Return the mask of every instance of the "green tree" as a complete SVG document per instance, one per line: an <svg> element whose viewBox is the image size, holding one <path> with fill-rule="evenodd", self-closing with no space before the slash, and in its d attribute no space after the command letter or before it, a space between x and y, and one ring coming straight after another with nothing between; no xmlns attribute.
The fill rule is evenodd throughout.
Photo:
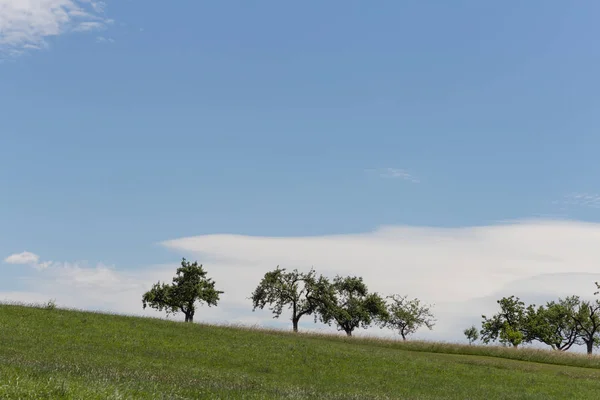
<svg viewBox="0 0 600 400"><path fill-rule="evenodd" d="M479 331L474 325L469 328L465 329L463 332L466 337L468 340L470 345L479 339Z"/></svg>
<svg viewBox="0 0 600 400"><path fill-rule="evenodd" d="M579 336L579 329L574 319L574 317L580 304L579 296L572 296L564 299L560 299L556 302L552 301L536 309L532 307L527 311L528 329L528 340L537 340L550 346L553 350L565 351L572 347L573 344L577 343Z"/></svg>
<svg viewBox="0 0 600 400"><path fill-rule="evenodd" d="M591 355L593 352L593 347L600 345L600 301L596 300L595 302L587 301L581 301L577 310L573 317L573 319L577 326L579 337L585 346L586 346L587 354Z"/></svg>
<svg viewBox="0 0 600 400"><path fill-rule="evenodd" d="M151 289L143 295L142 300L144 310L147 306L161 311L165 310L169 314L174 314L179 312L183 312L185 316L185 322L193 322L194 315L196 310L196 302L201 303L206 303L208 306L217 305L220 295L225 292L215 290L215 282L211 279L206 277L207 273L197 262L191 263L187 261L184 257L171 285L159 282L153 285Z"/></svg>
<svg viewBox="0 0 600 400"><path fill-rule="evenodd" d="M317 310L320 318L323 323L330 324L334 321L339 330L343 330L348 336L352 336L352 332L358 327L367 328L374 322L385 320L387 313L385 301L376 293L369 293L368 288L361 277L343 277L337 276L332 283L327 282L322 292L323 294L322 301Z"/></svg>
<svg viewBox="0 0 600 400"><path fill-rule="evenodd" d="M266 273L261 281L251 296L254 312L257 308L262 309L268 305L275 318L279 318L286 306L291 310L292 314L291 318L294 332L298 332L298 327L299 321L303 316L313 314L320 303L322 289L325 288L324 277L316 278L315 271L311 269L308 273L299 272L296 269L290 272L286 272L286 269L280 269L279 266L274 270Z"/></svg>
<svg viewBox="0 0 600 400"><path fill-rule="evenodd" d="M496 302L500 305L501 311L488 319L485 315L482 316L483 322L482 321L481 337L484 343L498 340L504 344L509 344L516 348L522 343L529 341L528 324L525 305L517 296L504 297Z"/></svg>
<svg viewBox="0 0 600 400"><path fill-rule="evenodd" d="M408 299L407 296L393 295L386 298L390 301L387 305L387 317L382 320L382 326L391 328L398 331L404 341L409 336L416 332L420 327L424 326L431 330L435 324L435 320L431 310L431 306L427 305L422 305L419 299Z"/></svg>

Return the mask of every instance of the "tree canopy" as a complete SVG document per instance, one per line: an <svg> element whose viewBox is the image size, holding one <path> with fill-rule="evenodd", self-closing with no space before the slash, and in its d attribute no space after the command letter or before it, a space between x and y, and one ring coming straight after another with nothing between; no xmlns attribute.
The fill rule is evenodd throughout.
<svg viewBox="0 0 600 400"><path fill-rule="evenodd" d="M504 297L496 302L500 305L501 311L488 319L485 315L481 316L483 320L481 334L482 341L487 344L491 341L499 340L501 343L510 344L515 348L523 342L528 340L529 336L525 304L519 298L514 296Z"/></svg>
<svg viewBox="0 0 600 400"><path fill-rule="evenodd" d="M312 314L316 311L320 303L323 289L326 287L323 277L316 278L315 271L311 269L308 273L304 273L300 272L296 269L289 272L278 267L274 270L266 273L261 281L251 296L253 304L253 311L258 308L262 309L267 305L273 313L275 318L279 318L286 306L291 310L292 314L291 318L294 332L298 332L298 324L301 317Z"/></svg>
<svg viewBox="0 0 600 400"><path fill-rule="evenodd" d="M470 345L477 340L478 340L479 336L479 331L474 325L469 328L465 329L463 332L467 339Z"/></svg>
<svg viewBox="0 0 600 400"><path fill-rule="evenodd" d="M147 306L161 311L165 310L169 314L174 314L180 312L184 313L186 322L193 322L194 315L196 310L196 303L206 303L208 306L217 305L220 296L223 292L215 289L215 282L211 279L206 277L207 273L197 262L190 263L183 257L180 268L178 268L171 284L167 284L159 282L153 285L151 289L143 295L142 300L144 310Z"/></svg>
<svg viewBox="0 0 600 400"><path fill-rule="evenodd" d="M393 295L388 297L389 303L387 306L387 316L383 321L382 326L389 327L398 331L404 341L410 335L414 334L420 327L424 326L431 330L435 324L435 320L431 310L431 306L426 305L422 305L419 299L410 299L410 301L407 296Z"/></svg>
<svg viewBox="0 0 600 400"><path fill-rule="evenodd" d="M327 282L322 294L323 294L322 301L317 310L319 314L321 321L327 324L335 323L339 330L343 330L348 336L352 336L352 332L358 327L367 328L375 321L385 320L387 313L385 301L376 293L369 293L368 288L361 277L345 277L335 276L333 283Z"/></svg>
<svg viewBox="0 0 600 400"><path fill-rule="evenodd" d="M560 299L556 302L552 301L536 309L532 307L528 309L527 315L528 333L528 339L535 339L552 347L552 349L566 351L578 341L579 335L578 327L574 317L580 304L580 299L576 296L572 296L564 299Z"/></svg>
<svg viewBox="0 0 600 400"><path fill-rule="evenodd" d="M600 346L600 301L596 300L595 302L589 301L580 301L578 308L573 317L578 329L579 337L585 346L588 354L592 354L594 346Z"/></svg>

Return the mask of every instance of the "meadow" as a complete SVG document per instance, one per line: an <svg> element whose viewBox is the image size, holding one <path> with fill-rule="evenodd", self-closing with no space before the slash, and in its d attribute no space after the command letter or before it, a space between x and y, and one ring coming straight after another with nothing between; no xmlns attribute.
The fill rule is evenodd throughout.
<svg viewBox="0 0 600 400"><path fill-rule="evenodd" d="M164 320L30 306L0 304L0 399L489 399L600 399L600 358L541 350L358 338L348 338L342 335L318 335L234 327L189 324Z"/></svg>

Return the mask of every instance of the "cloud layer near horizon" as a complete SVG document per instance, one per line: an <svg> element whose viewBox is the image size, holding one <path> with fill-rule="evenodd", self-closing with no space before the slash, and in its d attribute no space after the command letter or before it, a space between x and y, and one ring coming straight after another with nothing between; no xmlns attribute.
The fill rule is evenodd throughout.
<svg viewBox="0 0 600 400"><path fill-rule="evenodd" d="M519 223L463 228L386 227L366 234L278 238L225 235L208 235L170 240L162 244L176 253L202 262L224 293L218 307L199 309L198 318L205 321L274 325L269 311L252 312L248 297L264 273L279 265L284 268L308 270L312 266L320 273L331 277L337 274L362 276L372 290L385 294L405 294L433 304L438 323L432 332L419 331L417 338L455 341L462 340L462 329L472 324L480 324L482 314L495 313L497 298L514 294L529 302L540 303L573 294L592 299L595 287L594 282L600 280L600 224L565 221L523 221ZM56 298L59 305L134 314L159 315L150 311L142 312L140 297L156 280L171 281L177 264L154 266L141 270L119 270L112 267L53 263L27 283L30 290L0 294L0 298L22 301L36 301ZM301 321L301 330L317 328L309 317ZM276 325L289 329L288 316L284 315ZM392 333L376 329L367 332L376 335Z"/></svg>

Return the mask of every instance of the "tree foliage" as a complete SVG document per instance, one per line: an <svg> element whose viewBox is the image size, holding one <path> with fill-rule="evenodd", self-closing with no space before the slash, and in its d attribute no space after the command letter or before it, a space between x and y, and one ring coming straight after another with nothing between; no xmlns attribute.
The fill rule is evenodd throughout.
<svg viewBox="0 0 600 400"><path fill-rule="evenodd" d="M317 278L314 270L311 269L308 273L302 273L295 270L288 272L278 267L274 270L266 273L261 281L251 296L253 304L253 312L256 308L262 309L267 305L273 313L275 318L279 318L286 306L291 309L293 329L297 333L300 318L314 313L320 304L323 290L326 286L325 278L321 277Z"/></svg>
<svg viewBox="0 0 600 400"><path fill-rule="evenodd" d="M591 355L593 352L593 346L600 346L600 301L596 300L595 302L589 301L580 301L578 308L573 317L577 327L578 333L580 339L586 347L587 353Z"/></svg>
<svg viewBox="0 0 600 400"><path fill-rule="evenodd" d="M469 328L465 329L463 332L469 342L470 345L479 339L479 331L474 325Z"/></svg>
<svg viewBox="0 0 600 400"><path fill-rule="evenodd" d="M382 326L391 328L398 331L404 341L410 335L414 334L420 327L424 326L431 330L435 324L435 320L430 305L422 305L419 299L411 299L409 300L407 296L393 295L387 298L389 302L387 305L387 316L382 322Z"/></svg>
<svg viewBox="0 0 600 400"><path fill-rule="evenodd" d="M332 283L327 282L322 292L322 301L318 308L318 314L322 322L328 324L335 322L339 330L343 330L348 336L352 336L352 332L359 327L366 328L370 326L373 322L385 320L387 316L386 304L379 294L375 293L369 293L368 288L361 277L344 277L336 276Z"/></svg>
<svg viewBox="0 0 600 400"><path fill-rule="evenodd" d="M180 312L184 313L186 322L193 322L194 315L196 310L196 303L206 303L208 306L217 305L220 296L223 292L215 289L215 282L211 279L206 277L207 273L197 262L191 263L182 258L181 267L178 268L171 284L167 284L158 282L147 292L142 296L143 308L149 307L172 314Z"/></svg>
<svg viewBox="0 0 600 400"><path fill-rule="evenodd" d="M516 296L505 297L497 301L501 308L500 312L489 318L484 315L482 316L483 322L482 321L481 337L484 343L498 340L504 344L509 344L516 348L522 343L529 341L530 335L528 331L528 327L527 314L525 304L517 297Z"/></svg>
<svg viewBox="0 0 600 400"><path fill-rule="evenodd" d="M528 331L528 340L537 340L552 347L552 349L564 351L568 350L572 345L577 343L579 336L579 330L574 317L580 304L580 299L576 296L572 296L564 299L560 299L556 302L552 301L536 309L532 307L528 309L527 317Z"/></svg>

